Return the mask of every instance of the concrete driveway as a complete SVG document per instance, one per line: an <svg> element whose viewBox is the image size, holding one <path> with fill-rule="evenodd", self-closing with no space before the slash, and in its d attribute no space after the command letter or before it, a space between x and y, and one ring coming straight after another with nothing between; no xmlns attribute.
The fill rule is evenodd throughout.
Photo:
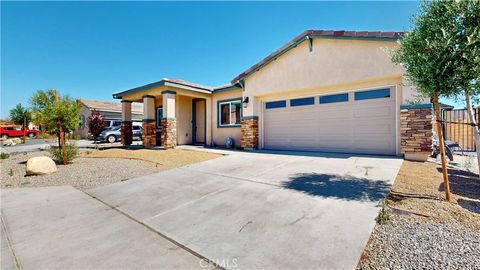
<svg viewBox="0 0 480 270"><path fill-rule="evenodd" d="M313 154L286 152L266 152L256 153L234 152L229 156L133 179L89 191L91 195L168 238L226 268L239 269L354 269L373 228L378 211L377 204L388 192L402 163L401 159L387 157L357 156L338 154Z"/></svg>

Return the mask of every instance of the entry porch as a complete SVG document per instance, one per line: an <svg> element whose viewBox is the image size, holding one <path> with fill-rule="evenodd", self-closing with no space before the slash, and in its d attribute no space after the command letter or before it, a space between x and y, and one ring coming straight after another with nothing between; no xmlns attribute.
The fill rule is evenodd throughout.
<svg viewBox="0 0 480 270"><path fill-rule="evenodd" d="M210 128L211 110L211 97L210 99L211 90L204 88L187 86L180 84L176 84L163 80L158 82L158 86L153 85L142 86L147 89L137 89L130 94L128 92L122 92L122 119L121 134L122 144L126 146L131 145L132 141L132 114L131 110L133 102L143 103L143 115L142 124L143 128L142 139L144 148L151 148L160 146L167 149L180 145L190 144L197 145L208 145L211 141L211 132Z"/></svg>

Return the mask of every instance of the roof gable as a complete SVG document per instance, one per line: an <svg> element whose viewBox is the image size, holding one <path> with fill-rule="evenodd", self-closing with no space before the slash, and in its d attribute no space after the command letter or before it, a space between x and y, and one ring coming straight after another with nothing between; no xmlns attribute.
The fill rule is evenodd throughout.
<svg viewBox="0 0 480 270"><path fill-rule="evenodd" d="M240 74L231 81L232 84L239 82L260 69L293 48L294 48L303 41L310 40L314 38L346 39L367 40L396 41L404 36L404 32L383 32L375 31L377 32L361 31L348 31L342 30L338 31L330 30L306 30L298 36L259 62Z"/></svg>

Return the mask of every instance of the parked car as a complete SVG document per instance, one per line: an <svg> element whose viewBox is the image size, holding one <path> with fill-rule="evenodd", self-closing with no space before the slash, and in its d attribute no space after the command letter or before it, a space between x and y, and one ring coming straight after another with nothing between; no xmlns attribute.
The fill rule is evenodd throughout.
<svg viewBox="0 0 480 270"><path fill-rule="evenodd" d="M20 127L15 126L11 125L13 126L1 126L0 129L0 136L4 139L6 139L10 137L19 137L28 136L29 138L33 138L37 136L39 133L39 131L34 129L23 129Z"/></svg>
<svg viewBox="0 0 480 270"><path fill-rule="evenodd" d="M113 127L110 129L102 131L99 136L98 139L100 142L104 142L113 143L121 140L121 127L117 126L118 127ZM142 127L139 125L133 125L132 128L132 139L135 140L142 140Z"/></svg>
<svg viewBox="0 0 480 270"><path fill-rule="evenodd" d="M115 128L115 127L119 127L121 126L121 122L123 121L120 120L105 120L104 123L105 124L104 127L105 130L109 130Z"/></svg>

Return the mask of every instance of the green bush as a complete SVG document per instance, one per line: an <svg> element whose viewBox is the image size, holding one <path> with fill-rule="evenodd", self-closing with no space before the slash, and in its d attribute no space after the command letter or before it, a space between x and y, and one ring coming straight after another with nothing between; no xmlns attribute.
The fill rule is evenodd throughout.
<svg viewBox="0 0 480 270"><path fill-rule="evenodd" d="M8 159L9 158L9 154L7 153L1 152L0 155L0 159Z"/></svg>
<svg viewBox="0 0 480 270"><path fill-rule="evenodd" d="M377 216L376 221L379 224L384 224L388 222L391 219L390 212L387 205L386 204L385 200L383 200L379 202L380 211Z"/></svg>
<svg viewBox="0 0 480 270"><path fill-rule="evenodd" d="M66 145L66 149L67 161L70 163L78 154L78 149L74 143L67 143ZM63 158L61 150L58 146L51 146L50 148L50 152L55 162L59 163L63 163Z"/></svg>

